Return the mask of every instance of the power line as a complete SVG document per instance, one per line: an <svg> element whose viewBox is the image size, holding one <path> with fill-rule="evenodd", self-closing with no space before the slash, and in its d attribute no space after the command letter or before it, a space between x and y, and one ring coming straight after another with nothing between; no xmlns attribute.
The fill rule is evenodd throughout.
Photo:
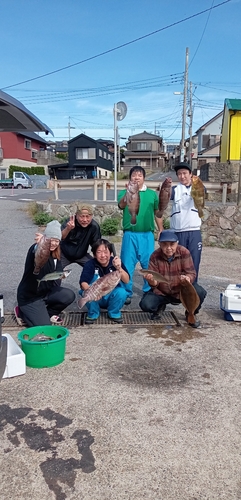
<svg viewBox="0 0 241 500"><path fill-rule="evenodd" d="M214 0L212 0L212 2L208 15L204 28L204 30L203 31L200 39L198 45L194 54L189 65L189 68L192 63L197 53L202 41L204 34L206 30L207 26L213 7Z"/></svg>
<svg viewBox="0 0 241 500"><path fill-rule="evenodd" d="M227 3L231 2L231 0L224 0L224 1L216 5L192 15L175 22L159 29L137 38L128 42L122 44L111 49L109 49L100 53L80 61L52 71L36 77L28 79L27 80L10 85L3 88L0 90L4 90L20 85L33 81L49 76L71 68L110 53L132 44L149 37L173 27L192 19L221 6Z"/></svg>

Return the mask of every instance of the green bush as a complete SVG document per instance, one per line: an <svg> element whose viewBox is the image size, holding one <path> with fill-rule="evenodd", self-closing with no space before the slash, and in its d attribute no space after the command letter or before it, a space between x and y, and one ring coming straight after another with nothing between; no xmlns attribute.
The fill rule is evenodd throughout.
<svg viewBox="0 0 241 500"><path fill-rule="evenodd" d="M105 235L114 235L118 232L119 226L119 219L115 218L108 218L102 223L100 225L101 234L104 236Z"/></svg>
<svg viewBox="0 0 241 500"><path fill-rule="evenodd" d="M166 218L164 218L163 223L163 228L166 229L170 229L170 220Z"/></svg>
<svg viewBox="0 0 241 500"><path fill-rule="evenodd" d="M35 224L39 226L43 226L50 222L50 221L54 220L54 217L45 212L39 212L35 214L34 213L33 219Z"/></svg>
<svg viewBox="0 0 241 500"><path fill-rule="evenodd" d="M40 175L45 175L45 170L43 166L34 167L36 166L28 167L21 167L13 165L10 165L9 168L9 177L12 178L13 176L13 172L23 172L28 174L29 175L35 175L33 174Z"/></svg>

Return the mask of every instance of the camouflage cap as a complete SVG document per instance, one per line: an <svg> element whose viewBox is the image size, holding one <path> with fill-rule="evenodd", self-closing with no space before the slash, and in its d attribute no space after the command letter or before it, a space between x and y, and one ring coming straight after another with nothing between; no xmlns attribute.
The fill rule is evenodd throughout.
<svg viewBox="0 0 241 500"><path fill-rule="evenodd" d="M82 203L77 205L77 209L76 212L77 214L82 212L83 210L87 211L89 215L93 215L94 211L92 206L88 204L87 204Z"/></svg>

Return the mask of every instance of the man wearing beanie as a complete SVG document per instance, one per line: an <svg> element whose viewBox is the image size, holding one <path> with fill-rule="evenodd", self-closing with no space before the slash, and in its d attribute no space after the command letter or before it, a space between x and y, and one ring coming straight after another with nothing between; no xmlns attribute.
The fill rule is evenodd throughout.
<svg viewBox="0 0 241 500"><path fill-rule="evenodd" d="M61 228L62 232L61 251L61 261L64 268L72 263L77 263L82 266L93 257L88 252L89 245L91 248L97 240L101 238L100 228L98 223L93 218L93 207L88 204L79 204L76 211L76 214L68 218L66 222L62 224Z"/></svg>
<svg viewBox="0 0 241 500"><path fill-rule="evenodd" d="M174 167L178 178L179 183L172 188L171 200L173 200L172 209L170 220L170 227L175 231L178 236L179 244L185 247L190 251L196 272L196 280L197 282L202 249L201 223L201 219L198 214L198 211L195 206L191 195L192 177L192 173L190 165L184 162L181 162Z"/></svg>
<svg viewBox="0 0 241 500"><path fill-rule="evenodd" d="M69 289L59 285L59 279L63 273L63 269L60 256L61 225L56 219L47 224L44 234L47 240L43 239L43 235L37 233L36 237L37 244L33 244L29 249L27 254L23 276L17 290L17 297L18 305L15 309L15 314L17 319L22 320L30 327L35 326L55 324L61 324L62 321L59 315L63 310L75 300L75 293ZM55 279L47 279L50 274L56 274ZM37 254L39 267L36 264Z"/></svg>

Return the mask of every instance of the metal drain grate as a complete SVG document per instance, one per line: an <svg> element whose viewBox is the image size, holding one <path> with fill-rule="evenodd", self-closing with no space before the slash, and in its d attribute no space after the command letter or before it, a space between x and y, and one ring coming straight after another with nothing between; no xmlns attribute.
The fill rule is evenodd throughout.
<svg viewBox="0 0 241 500"><path fill-rule="evenodd" d="M122 325L137 325L141 326L150 325L173 325L180 326L180 323L173 311L166 311L162 313L160 319L156 320L150 320L150 314L142 311L123 311L122 313L123 321ZM85 323L86 312L69 312L62 315L61 316L63 320L63 326L68 327L76 327L83 326ZM13 313L5 313L5 320L2 326L3 329L11 327L26 328L26 325L22 327L19 326ZM93 324L98 326L115 324L112 320L108 318L107 312L101 312L100 316ZM93 325L87 325L91 327Z"/></svg>

